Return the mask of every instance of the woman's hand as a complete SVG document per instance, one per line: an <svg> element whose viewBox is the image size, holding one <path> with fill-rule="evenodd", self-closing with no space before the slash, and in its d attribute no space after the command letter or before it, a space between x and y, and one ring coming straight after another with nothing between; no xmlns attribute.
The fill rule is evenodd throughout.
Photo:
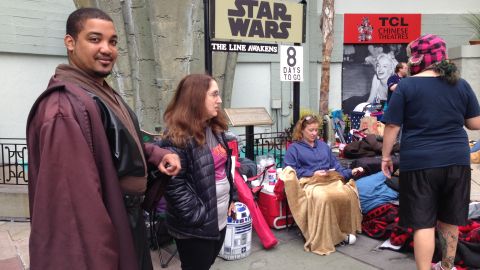
<svg viewBox="0 0 480 270"><path fill-rule="evenodd" d="M325 176L327 175L327 171L323 170L318 170L314 172L314 176Z"/></svg>
<svg viewBox="0 0 480 270"><path fill-rule="evenodd" d="M352 169L352 175L356 177L363 175L364 171L365 170L361 167L357 167L357 168Z"/></svg>
<svg viewBox="0 0 480 270"><path fill-rule="evenodd" d="M386 156L382 157L381 167L382 171L387 178L389 179L391 178L391 174L393 171L393 164L392 160L390 156L386 157L384 157Z"/></svg>

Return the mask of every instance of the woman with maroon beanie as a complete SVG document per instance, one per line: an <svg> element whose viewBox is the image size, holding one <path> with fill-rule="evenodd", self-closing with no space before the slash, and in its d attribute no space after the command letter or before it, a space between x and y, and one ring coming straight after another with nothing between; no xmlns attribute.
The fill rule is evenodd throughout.
<svg viewBox="0 0 480 270"><path fill-rule="evenodd" d="M434 269L455 269L454 263L458 239L458 226L466 225L470 195L470 185L471 177L468 138L464 127L475 130L480 129L480 111L477 99L470 85L464 80L459 78L456 66L447 58L445 41L437 36L429 34L416 39L407 46L408 63L412 76L401 80L391 98L388 110L382 120L386 122L383 147L382 170L386 176L390 177L393 167L390 154L400 129L402 130L400 153L400 225L414 229L414 251L417 268L421 270ZM435 227L441 239L442 260L432 267L431 263L435 246Z"/></svg>

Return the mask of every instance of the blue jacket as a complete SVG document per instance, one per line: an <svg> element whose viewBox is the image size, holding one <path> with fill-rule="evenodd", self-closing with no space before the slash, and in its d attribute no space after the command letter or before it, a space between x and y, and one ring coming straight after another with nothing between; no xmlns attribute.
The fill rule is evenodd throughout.
<svg viewBox="0 0 480 270"><path fill-rule="evenodd" d="M285 155L284 162L285 166L290 166L295 169L298 177L309 177L313 176L314 172L318 170L325 170L334 169L341 174L346 179L350 179L352 176L352 170L342 167L336 158L332 153L331 150L327 144L319 140L315 140L313 148L304 141L296 141L289 146Z"/></svg>

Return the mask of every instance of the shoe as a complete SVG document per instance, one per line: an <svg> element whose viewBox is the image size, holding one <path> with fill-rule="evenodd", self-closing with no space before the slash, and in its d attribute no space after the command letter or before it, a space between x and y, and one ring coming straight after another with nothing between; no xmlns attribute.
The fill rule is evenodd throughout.
<svg viewBox="0 0 480 270"><path fill-rule="evenodd" d="M346 237L345 241L344 239L345 244L347 244L351 245L355 243L357 238L356 237L356 236L352 234L348 234Z"/></svg>
<svg viewBox="0 0 480 270"><path fill-rule="evenodd" d="M432 270L447 270L445 269L441 266L441 261L440 261L435 264L432 263ZM458 270L456 269L458 268L455 267L451 268L451 270Z"/></svg>
<svg viewBox="0 0 480 270"><path fill-rule="evenodd" d="M338 244L340 246L351 245L355 243L356 241L356 236L352 234L347 234L346 238Z"/></svg>

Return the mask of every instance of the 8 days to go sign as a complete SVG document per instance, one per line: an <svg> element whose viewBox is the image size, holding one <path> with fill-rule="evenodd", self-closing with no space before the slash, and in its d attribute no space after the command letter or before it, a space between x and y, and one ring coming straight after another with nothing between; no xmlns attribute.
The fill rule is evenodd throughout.
<svg viewBox="0 0 480 270"><path fill-rule="evenodd" d="M303 81L303 46L289 46L281 45L280 48L280 81Z"/></svg>

